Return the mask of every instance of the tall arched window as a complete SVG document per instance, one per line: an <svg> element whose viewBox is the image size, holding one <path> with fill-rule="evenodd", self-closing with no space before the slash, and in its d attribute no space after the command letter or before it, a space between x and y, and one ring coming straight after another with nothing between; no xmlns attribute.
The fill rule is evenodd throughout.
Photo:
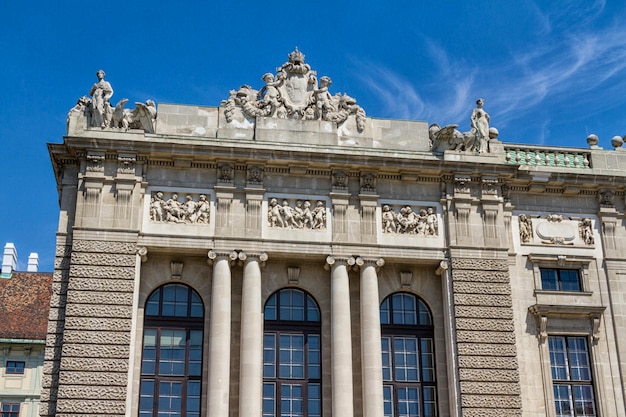
<svg viewBox="0 0 626 417"><path fill-rule="evenodd" d="M166 284L155 290L148 299L145 306L144 329L140 392L139 417L200 417L204 306L198 294L188 286L181 284Z"/></svg>
<svg viewBox="0 0 626 417"><path fill-rule="evenodd" d="M407 293L397 293L389 296L382 302L380 310L381 319L384 407L385 417L437 417L436 379L434 349L434 331L431 314L425 303L417 296Z"/></svg>
<svg viewBox="0 0 626 417"><path fill-rule="evenodd" d="M263 417L320 417L322 412L321 395L321 365L320 310L311 296L299 289L287 288L274 293L266 303L264 311L265 328L264 339L264 350Z"/></svg>

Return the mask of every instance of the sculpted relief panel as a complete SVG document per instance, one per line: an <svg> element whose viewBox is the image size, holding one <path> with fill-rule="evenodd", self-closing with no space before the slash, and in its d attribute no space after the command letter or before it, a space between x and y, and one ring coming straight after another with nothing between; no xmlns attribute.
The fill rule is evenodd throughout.
<svg viewBox="0 0 626 417"><path fill-rule="evenodd" d="M210 204L205 193L194 196L187 194L184 202L179 201L178 193L172 193L170 197L166 201L164 192L158 191L153 193L150 202L150 210L149 214L151 222L182 224L209 224L210 220Z"/></svg>
<svg viewBox="0 0 626 417"><path fill-rule="evenodd" d="M412 207L408 205L400 207L394 210L393 206L386 204L382 206L382 232L386 234L399 234L429 236L437 236L439 233L438 219L434 207L422 208L417 212L413 211Z"/></svg>
<svg viewBox="0 0 626 417"><path fill-rule="evenodd" d="M594 233L594 221L590 218L576 218L554 213L546 215L532 215L525 213L518 214L518 230L520 243L524 245L534 244L566 246L583 246L593 247L595 242Z"/></svg>
<svg viewBox="0 0 626 417"><path fill-rule="evenodd" d="M355 117L358 132L362 132L365 127L365 111L356 104L356 100L348 95L338 93L332 96L328 89L332 82L329 77L323 76L318 79L316 71L312 70L310 66L304 62L304 54L297 49L288 55L288 62L277 68L277 74L267 73L262 76L265 85L258 91L247 85L243 85L237 90L232 90L228 99L223 102L225 119L229 123L234 121L237 110L241 111L246 117L254 119L258 116L286 119L307 120L322 120L341 124L351 116Z"/></svg>
<svg viewBox="0 0 626 417"><path fill-rule="evenodd" d="M268 205L267 219L269 227L274 228L299 229L308 230L325 230L327 222L326 209L324 201L318 200L313 208L310 200L298 200L291 204L287 199L283 199L280 205L278 198L270 198Z"/></svg>

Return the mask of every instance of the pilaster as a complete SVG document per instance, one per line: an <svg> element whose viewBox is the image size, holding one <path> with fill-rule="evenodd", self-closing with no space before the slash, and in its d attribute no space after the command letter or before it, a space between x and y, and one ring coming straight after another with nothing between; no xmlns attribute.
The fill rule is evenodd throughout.
<svg viewBox="0 0 626 417"><path fill-rule="evenodd" d="M451 261L452 295L454 310L453 335L456 339L458 363L457 376L459 383L459 400L462 417L496 417L521 416L521 393L517 355L510 278L507 259L490 259L478 257L469 258L461 257L462 253L453 250Z"/></svg>

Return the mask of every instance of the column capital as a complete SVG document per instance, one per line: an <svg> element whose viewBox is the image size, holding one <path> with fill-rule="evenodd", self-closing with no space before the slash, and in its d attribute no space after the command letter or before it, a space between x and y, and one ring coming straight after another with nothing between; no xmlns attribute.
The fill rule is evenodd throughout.
<svg viewBox="0 0 626 417"><path fill-rule="evenodd" d="M383 266L384 266L385 262L383 258L382 257L376 258L360 257L360 256L356 258L356 265L362 269L363 267L370 266L375 266L377 269Z"/></svg>
<svg viewBox="0 0 626 417"><path fill-rule="evenodd" d="M261 265L261 266L265 266L265 264L269 257L266 252L258 253L250 253L242 251L241 250L238 254L238 259L241 264L254 260L258 261Z"/></svg>
<svg viewBox="0 0 626 417"><path fill-rule="evenodd" d="M437 268L435 272L438 275L443 275L449 268L449 262L446 260L442 260Z"/></svg>
<svg viewBox="0 0 626 417"><path fill-rule="evenodd" d="M137 255L139 256L142 262L146 262L148 258L147 256L148 250L147 248L143 246L139 246L136 250Z"/></svg>
<svg viewBox="0 0 626 417"><path fill-rule="evenodd" d="M219 260L230 260L229 263L235 262L238 258L238 253L234 250L230 252L221 250L217 251L212 249L208 253L208 260L207 262L211 265L214 261Z"/></svg>
<svg viewBox="0 0 626 417"><path fill-rule="evenodd" d="M327 270L331 269L334 264L338 262L343 263L347 264L345 265L351 266L355 265L356 261L356 259L352 256L348 257L344 256L336 256L330 255L325 259L325 263L324 268Z"/></svg>

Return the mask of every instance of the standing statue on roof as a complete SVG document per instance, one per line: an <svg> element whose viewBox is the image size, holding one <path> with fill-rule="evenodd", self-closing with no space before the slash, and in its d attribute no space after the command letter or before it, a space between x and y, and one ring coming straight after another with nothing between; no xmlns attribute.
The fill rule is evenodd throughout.
<svg viewBox="0 0 626 417"><path fill-rule="evenodd" d="M481 97L476 102L477 107L472 112L470 121L472 130L476 137L476 141L475 146L479 153L485 153L488 151L489 127L490 118L488 113L483 109L484 101Z"/></svg>
<svg viewBox="0 0 626 417"><path fill-rule="evenodd" d="M104 128L109 127L113 112L113 108L110 103L110 99L114 93L110 83L104 80L105 72L101 69L96 72L98 82L93 85L89 93L92 98L91 105L91 126Z"/></svg>

